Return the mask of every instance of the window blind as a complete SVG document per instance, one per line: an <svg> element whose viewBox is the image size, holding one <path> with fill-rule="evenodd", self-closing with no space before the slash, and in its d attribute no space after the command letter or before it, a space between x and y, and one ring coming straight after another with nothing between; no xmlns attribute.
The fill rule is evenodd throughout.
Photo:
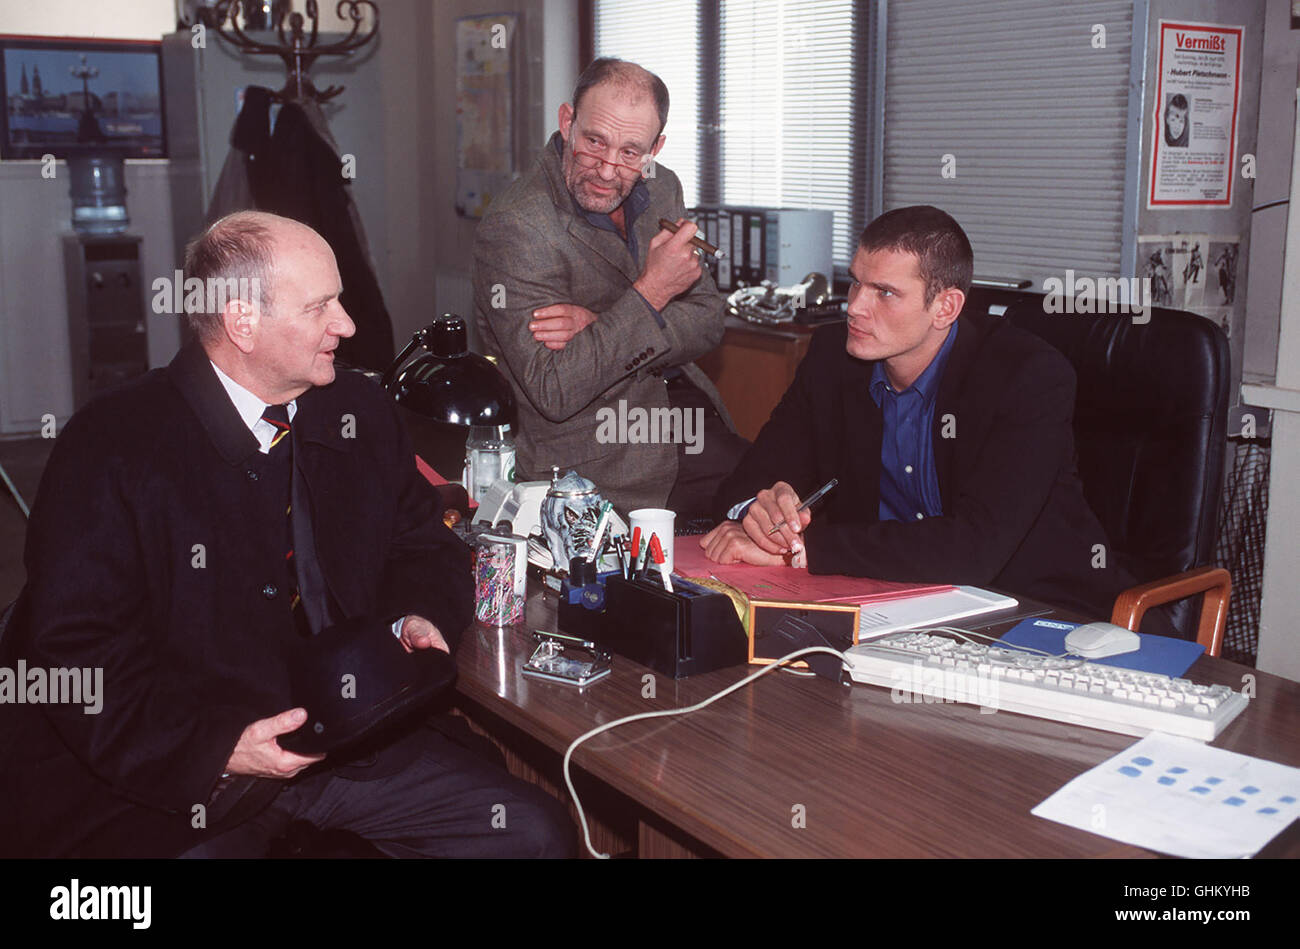
<svg viewBox="0 0 1300 949"><path fill-rule="evenodd" d="M865 215L865 164L862 112L867 101L857 48L862 4L853 0L597 0L594 6L594 48L597 56L614 56L635 61L660 75L669 87L671 103L667 142L659 158L682 179L687 207L716 197L724 204L828 209L834 212L834 254L837 267L847 267ZM701 89L718 88L718 104L701 102ZM717 120L701 118L703 105ZM702 190L705 181L717 184Z"/></svg>
<svg viewBox="0 0 1300 949"><path fill-rule="evenodd" d="M854 30L857 4L850 0L723 0L720 6L721 186L723 204L827 209L834 212L833 253L837 265L847 267L863 222L864 209L852 207L855 175L861 174L864 160L855 137Z"/></svg>
<svg viewBox="0 0 1300 949"><path fill-rule="evenodd" d="M685 205L690 207L698 203L699 163L699 90L700 47L698 25L700 0L619 0L615 2L596 2L594 10L594 44L597 57L613 57L635 62L659 76L668 87L670 104L665 143L657 159L679 176L682 183Z"/></svg>
<svg viewBox="0 0 1300 949"><path fill-rule="evenodd" d="M1040 285L1044 276L1061 276L1068 267L1080 274L1120 275L1132 17L1132 0L1092 0L1087 4L1057 4L1031 0L988 0L976 4L941 0L908 0L889 4L887 15L883 190L884 208L931 203L951 213L966 230L974 245L976 276L1025 277ZM1105 48L1093 47L1094 23L1105 26ZM944 155L952 155L956 177L942 177Z"/></svg>

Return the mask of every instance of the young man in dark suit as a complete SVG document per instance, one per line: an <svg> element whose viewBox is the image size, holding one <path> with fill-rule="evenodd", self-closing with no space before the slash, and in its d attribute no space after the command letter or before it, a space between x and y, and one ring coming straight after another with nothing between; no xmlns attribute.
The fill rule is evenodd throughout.
<svg viewBox="0 0 1300 949"><path fill-rule="evenodd" d="M29 856L261 856L293 820L357 833L391 856L571 855L574 831L559 803L417 723L363 749L326 756L293 754L277 742L306 721L291 688L316 634L361 617L368 625L351 635L398 636L405 650L452 649L473 616L469 549L442 524L439 498L418 474L408 440L389 400L370 379L334 367L334 350L355 328L340 303L341 282L331 247L309 227L273 215L243 211L216 222L187 249L186 277L230 293L206 298L210 311L189 316L198 340L184 347L171 364L91 403L70 420L52 452L30 521L26 553L28 580L0 649L8 667L100 670L103 706L91 715L78 704L0 704L0 854Z"/></svg>
<svg viewBox="0 0 1300 949"><path fill-rule="evenodd" d="M970 242L956 221L938 208L923 206L888 211L863 230L852 265L847 323L818 330L791 386L735 472L723 482L716 499L717 514L731 517L700 541L715 562L793 563L818 573L838 573L891 580L988 585L1099 616L1108 616L1115 596L1130 580L1119 568L1102 566L1094 545L1106 544L1105 533L1086 502L1075 467L1072 423L1076 378L1067 360L1049 344L994 317L961 314L974 269ZM801 499L833 478L840 483L811 510L795 511Z"/></svg>

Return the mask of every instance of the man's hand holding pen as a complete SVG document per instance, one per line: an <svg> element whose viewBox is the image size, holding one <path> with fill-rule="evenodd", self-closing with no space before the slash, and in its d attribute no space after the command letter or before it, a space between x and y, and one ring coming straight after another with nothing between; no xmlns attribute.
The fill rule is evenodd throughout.
<svg viewBox="0 0 1300 949"><path fill-rule="evenodd" d="M800 498L791 485L782 481L759 492L741 522L725 521L701 539L701 544L710 560L720 563L746 563L768 566L788 564L793 560L797 565L804 555L801 533L811 521L812 511L800 508ZM778 525L782 525L773 533L768 533Z"/></svg>
<svg viewBox="0 0 1300 949"><path fill-rule="evenodd" d="M759 565L773 565L780 563L801 568L807 566L807 554L801 536L811 520L810 508L837 486L839 479L833 478L801 502L790 484L778 481L772 488L759 491L740 524L729 520L701 539L701 545L710 559L720 563L744 562Z"/></svg>
<svg viewBox="0 0 1300 949"><path fill-rule="evenodd" d="M760 490L741 523L747 534L768 553L792 554L802 553L803 548L801 533L811 521L811 511L801 505L799 496L790 484L780 480L772 488Z"/></svg>

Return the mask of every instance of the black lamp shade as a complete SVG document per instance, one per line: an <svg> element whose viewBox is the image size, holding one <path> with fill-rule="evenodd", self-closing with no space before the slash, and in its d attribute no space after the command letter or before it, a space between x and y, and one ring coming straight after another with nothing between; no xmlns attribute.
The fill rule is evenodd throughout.
<svg viewBox="0 0 1300 949"><path fill-rule="evenodd" d="M398 404L430 420L465 426L496 426L513 425L518 414L513 391L507 379L491 361L468 350L465 323L460 317L448 314L416 334L385 375L383 384ZM407 358L417 346L426 350L407 362Z"/></svg>

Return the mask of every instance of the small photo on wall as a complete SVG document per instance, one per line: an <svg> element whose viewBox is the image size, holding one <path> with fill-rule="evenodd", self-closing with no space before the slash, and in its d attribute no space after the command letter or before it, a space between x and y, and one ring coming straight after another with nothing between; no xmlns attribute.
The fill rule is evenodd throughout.
<svg viewBox="0 0 1300 949"><path fill-rule="evenodd" d="M1209 243L1206 300L1207 304L1217 306L1230 307L1235 301L1238 275L1237 271L1239 246L1237 240L1221 241L1212 239Z"/></svg>

